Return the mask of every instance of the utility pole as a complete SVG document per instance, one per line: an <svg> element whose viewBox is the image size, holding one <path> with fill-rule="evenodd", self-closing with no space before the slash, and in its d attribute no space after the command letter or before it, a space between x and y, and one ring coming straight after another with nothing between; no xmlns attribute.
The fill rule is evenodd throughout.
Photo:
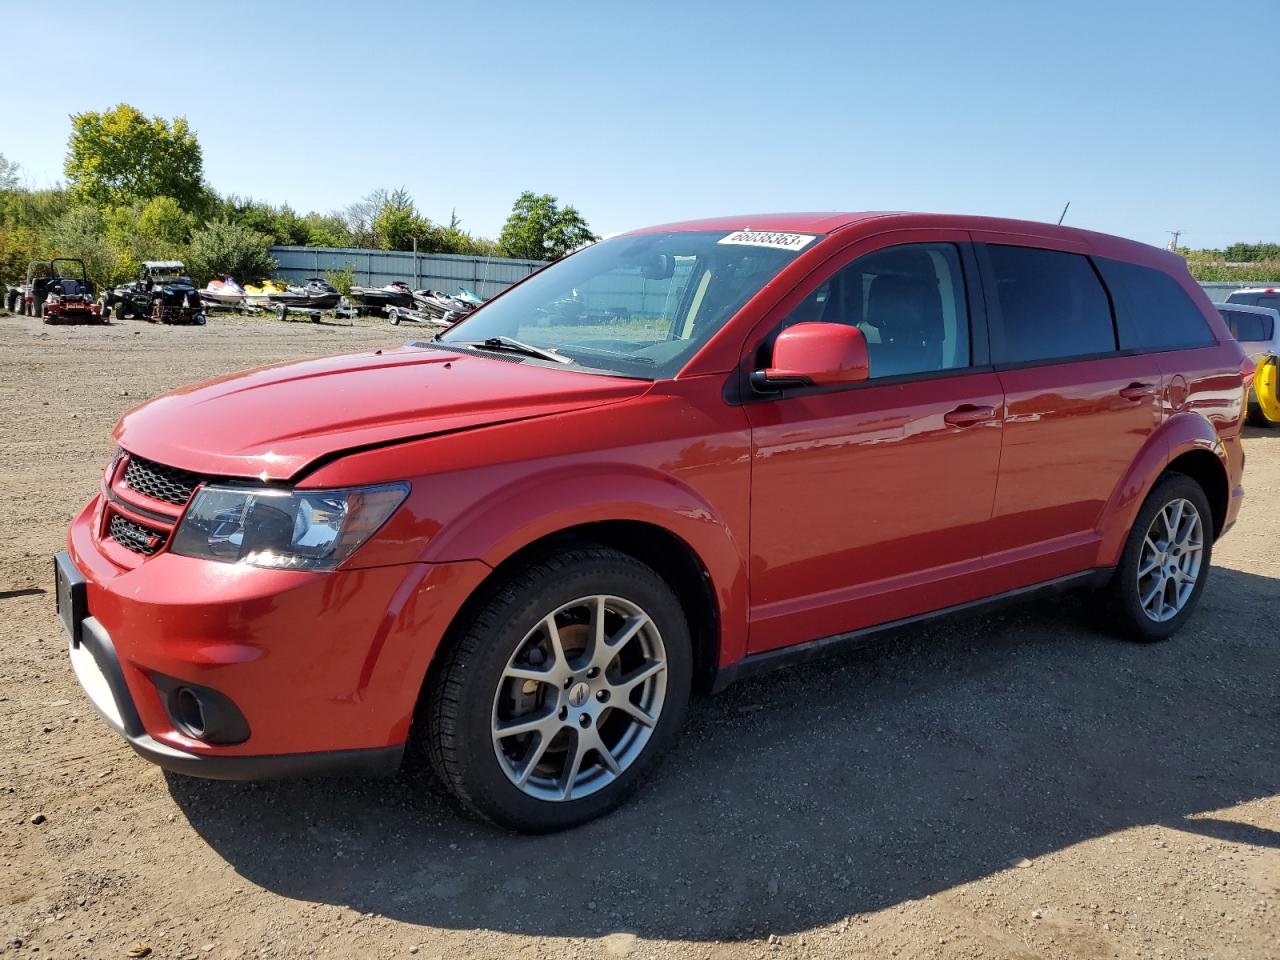
<svg viewBox="0 0 1280 960"><path fill-rule="evenodd" d="M1176 252L1179 239L1183 232L1180 230L1165 231L1171 235L1171 239L1168 246L1168 250Z"/></svg>

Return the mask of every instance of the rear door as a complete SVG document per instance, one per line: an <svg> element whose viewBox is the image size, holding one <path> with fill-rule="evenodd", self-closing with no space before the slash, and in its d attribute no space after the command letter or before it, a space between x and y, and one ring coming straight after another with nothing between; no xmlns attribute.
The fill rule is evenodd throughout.
<svg viewBox="0 0 1280 960"><path fill-rule="evenodd" d="M982 557L999 461L1002 396L999 382L988 364L976 268L965 232L913 231L859 243L827 263L766 320L747 349L751 368L767 367L772 339L786 326L810 320L858 325L868 338L870 380L841 388L799 388L768 397L743 394L752 434L750 651L757 652L842 633L959 603L983 595Z"/></svg>
<svg viewBox="0 0 1280 960"><path fill-rule="evenodd" d="M986 234L977 249L983 267L993 360L1007 400L1000 468L991 524L989 556L994 590L1004 590L1058 578L1088 569L1096 563L1101 514L1131 463L1161 420L1161 370L1152 355L1121 351L1115 313L1108 292L1085 249L1044 249L1031 237Z"/></svg>

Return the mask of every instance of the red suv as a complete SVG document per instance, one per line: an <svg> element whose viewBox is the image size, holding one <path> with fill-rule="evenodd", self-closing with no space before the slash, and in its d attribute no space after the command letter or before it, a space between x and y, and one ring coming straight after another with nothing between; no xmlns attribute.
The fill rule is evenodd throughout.
<svg viewBox="0 0 1280 960"><path fill-rule="evenodd" d="M1209 574L1212 543L1232 525L1241 500L1241 419L1250 363L1176 255L1114 237L1021 221L911 214L799 214L738 217L654 227L603 240L534 274L435 339L390 349L264 368L181 390L128 411L115 430L119 449L56 559L58 601L76 674L95 705L141 755L180 773L226 778L396 771L406 750L427 760L466 807L508 827L545 831L578 823L614 807L674 744L692 691L720 689L733 679L906 623L1044 587L1093 586L1117 631L1142 642L1167 638L1190 616Z"/></svg>

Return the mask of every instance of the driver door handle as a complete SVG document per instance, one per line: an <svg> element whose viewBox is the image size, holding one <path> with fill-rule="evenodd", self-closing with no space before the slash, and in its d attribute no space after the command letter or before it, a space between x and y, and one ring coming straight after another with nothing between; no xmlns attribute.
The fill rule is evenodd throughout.
<svg viewBox="0 0 1280 960"><path fill-rule="evenodd" d="M944 415L944 421L951 426L966 427L995 419L996 412L994 406L963 404L950 411Z"/></svg>

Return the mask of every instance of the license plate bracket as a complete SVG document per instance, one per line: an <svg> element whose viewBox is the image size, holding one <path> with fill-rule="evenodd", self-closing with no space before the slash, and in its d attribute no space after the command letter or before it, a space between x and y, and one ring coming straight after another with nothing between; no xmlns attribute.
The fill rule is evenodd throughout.
<svg viewBox="0 0 1280 960"><path fill-rule="evenodd" d="M80 646L83 620L88 616L86 581L66 552L54 555L55 591L56 608L59 619L73 646Z"/></svg>

